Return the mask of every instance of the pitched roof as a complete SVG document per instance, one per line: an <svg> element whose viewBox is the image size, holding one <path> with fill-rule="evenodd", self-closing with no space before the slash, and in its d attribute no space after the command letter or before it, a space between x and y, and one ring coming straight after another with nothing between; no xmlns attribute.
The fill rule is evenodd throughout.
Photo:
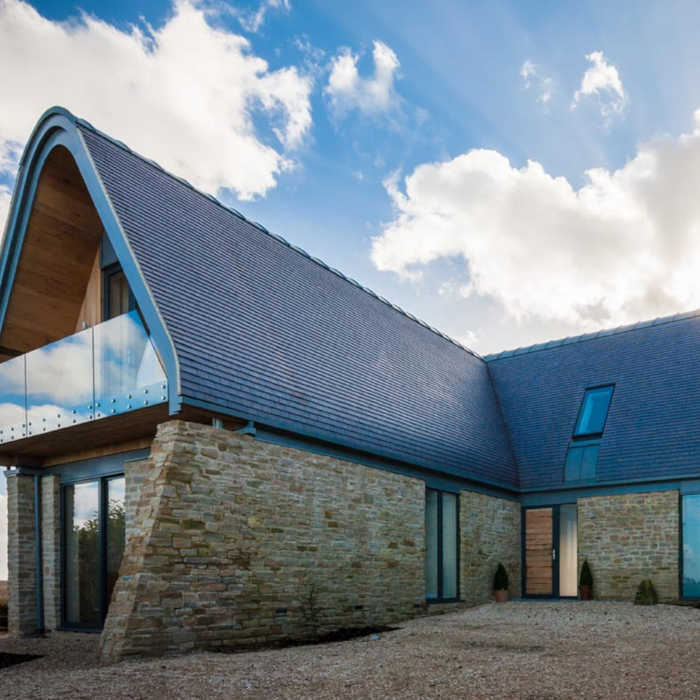
<svg viewBox="0 0 700 700"><path fill-rule="evenodd" d="M625 333L647 327L664 325L672 322L700 316L700 309L672 315L611 328L606 328L584 334L558 339L510 350L501 351L489 354L483 357L488 362L540 351L614 335Z"/></svg>
<svg viewBox="0 0 700 700"><path fill-rule="evenodd" d="M273 426L457 475L511 487L517 486L516 466L486 363L480 357L295 247L129 150L82 121L76 122L97 171L173 341L179 362L182 395Z"/></svg>
<svg viewBox="0 0 700 700"><path fill-rule="evenodd" d="M615 390L598 457L597 478L599 482L673 478L700 474L700 441L697 437L700 423L700 312L696 311L648 322L489 356L488 366L500 401L519 468L521 488L532 489L561 486L566 454L585 388L615 383Z"/></svg>

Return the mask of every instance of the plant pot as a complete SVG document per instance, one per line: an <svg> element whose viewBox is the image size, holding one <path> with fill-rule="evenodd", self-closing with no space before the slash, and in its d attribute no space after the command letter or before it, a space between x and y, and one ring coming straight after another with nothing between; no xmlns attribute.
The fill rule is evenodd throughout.
<svg viewBox="0 0 700 700"><path fill-rule="evenodd" d="M509 590L494 590L493 592L494 598L496 603L503 603L508 602L509 598Z"/></svg>
<svg viewBox="0 0 700 700"><path fill-rule="evenodd" d="M580 598L582 600L587 601L592 599L592 586L587 586L581 585L579 586Z"/></svg>

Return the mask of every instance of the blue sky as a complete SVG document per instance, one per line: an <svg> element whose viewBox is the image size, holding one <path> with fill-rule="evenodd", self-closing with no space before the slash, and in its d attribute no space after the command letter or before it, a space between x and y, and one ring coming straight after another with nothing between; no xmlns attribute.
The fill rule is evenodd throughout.
<svg viewBox="0 0 700 700"><path fill-rule="evenodd" d="M694 113L700 106L700 3L679 1L590 2L461 2L257 0L253 2L81 2L0 0L0 90L5 108L0 116L0 217L6 211L20 149L44 107L60 103L371 288L478 351L488 352L700 306L700 291L693 282L700 271L700 209L690 187L700 174L700 138Z"/></svg>
<svg viewBox="0 0 700 700"><path fill-rule="evenodd" d="M463 296L470 283L470 262L462 255L438 255L422 268L421 281L410 281L391 271L380 271L372 258L371 242L396 215L383 183L395 171L405 178L420 164L447 161L475 149L490 149L506 157L515 169L536 160L551 177L565 177L575 190L584 185L588 168L619 169L636 156L638 145L660 134L679 135L693 130L693 113L700 105L700 83L696 75L700 49L695 38L700 22L700 6L690 2L581 3L543 2L443 2L430 4L403 2L355 2L351 12L343 2L278 2L280 7L270 7L257 31L242 27L241 16L258 11L260 3L205 4L210 24L249 39L251 53L267 61L271 71L293 67L312 77L313 87L309 96L312 122L299 149L294 150L295 170L283 173L265 194L245 203L223 187L218 195L255 219L436 326L486 352L630 320L630 313L615 313L615 308L595 316L538 310L534 302L532 315L516 313L485 284L486 293ZM333 59L345 48L358 57L357 67L360 77L371 77L374 69L372 51L375 40L386 44L400 63L391 85L397 107L389 114L350 109L341 118L331 110L327 87ZM128 33L132 26L161 28L175 13L171 2L65 3L54 0L32 4L44 17L55 22L78 22L82 10ZM597 98L585 99L572 111L572 98L590 64L586 56L599 51L618 72L628 101L623 113L604 119ZM539 84L526 89L521 70L529 60L542 77L551 81L552 96L546 111L538 100ZM267 119L254 117L260 139L274 141ZM118 125L95 123L131 144ZM309 55L298 47L303 43L317 54L315 67L308 69ZM85 112L65 98L66 105L79 113ZM645 306L636 313L644 318Z"/></svg>

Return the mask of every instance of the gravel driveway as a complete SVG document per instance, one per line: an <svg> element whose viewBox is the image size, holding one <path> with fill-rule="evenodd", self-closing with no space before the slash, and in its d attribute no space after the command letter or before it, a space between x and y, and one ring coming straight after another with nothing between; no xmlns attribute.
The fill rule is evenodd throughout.
<svg viewBox="0 0 700 700"><path fill-rule="evenodd" d="M0 699L92 698L161 700L167 698L306 699L458 698L466 700L491 698L529 700L609 699L614 700L697 700L700 696L700 609L665 606L642 608L625 603L514 602L506 604L482 606L453 614L411 621L373 641L368 638L339 643L228 655L205 653L105 666L94 662L97 636L63 634L50 639L14 640L0 637L0 652L43 654L43 658L0 671Z"/></svg>

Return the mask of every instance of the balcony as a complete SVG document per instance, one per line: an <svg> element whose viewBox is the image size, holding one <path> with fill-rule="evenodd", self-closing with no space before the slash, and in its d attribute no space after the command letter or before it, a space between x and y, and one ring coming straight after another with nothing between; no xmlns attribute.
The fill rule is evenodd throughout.
<svg viewBox="0 0 700 700"><path fill-rule="evenodd" d="M44 434L132 412L166 403L168 398L167 379L150 338L137 312L133 311L0 364L0 445L37 439Z"/></svg>

